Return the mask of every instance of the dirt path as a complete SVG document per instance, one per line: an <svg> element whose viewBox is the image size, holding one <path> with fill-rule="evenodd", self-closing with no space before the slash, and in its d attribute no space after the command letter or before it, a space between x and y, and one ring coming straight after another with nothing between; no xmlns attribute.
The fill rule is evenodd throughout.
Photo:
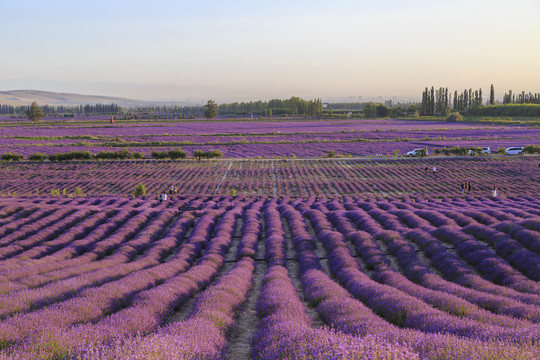
<svg viewBox="0 0 540 360"><path fill-rule="evenodd" d="M273 161L271 161L272 177L272 194L273 196L277 196L277 179L275 171L275 162Z"/></svg>
<svg viewBox="0 0 540 360"><path fill-rule="evenodd" d="M219 190L222 184L225 180L226 179L229 172L232 166L233 162L230 162L228 167L224 174L223 175L221 181L218 183L214 192L214 194L218 194L219 192Z"/></svg>

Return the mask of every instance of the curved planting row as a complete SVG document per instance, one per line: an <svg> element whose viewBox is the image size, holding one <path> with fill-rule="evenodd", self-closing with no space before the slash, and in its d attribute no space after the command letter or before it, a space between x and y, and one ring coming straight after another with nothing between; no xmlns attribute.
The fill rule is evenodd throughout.
<svg viewBox="0 0 540 360"><path fill-rule="evenodd" d="M539 269L540 219L536 212L538 200L524 196L503 198L461 196L449 198L409 197L401 199L373 197L296 198L260 196L181 196L171 201L102 197L0 199L0 283L0 359L162 359L166 358L207 359L238 358L229 351L239 345L231 334L238 331L250 334L250 344L245 344L244 359L376 359L534 359L540 357L540 308ZM255 296L257 321L247 325L236 320L247 310L243 305ZM294 176L289 168L280 168L279 177ZM329 178L333 174L323 165L321 174ZM373 168L373 173L384 174L380 168Z"/></svg>

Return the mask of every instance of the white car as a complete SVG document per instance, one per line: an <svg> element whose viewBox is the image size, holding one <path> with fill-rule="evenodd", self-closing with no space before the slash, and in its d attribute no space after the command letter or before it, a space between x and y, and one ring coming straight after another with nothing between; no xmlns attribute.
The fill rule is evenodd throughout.
<svg viewBox="0 0 540 360"><path fill-rule="evenodd" d="M491 154L490 147L481 147L480 154ZM472 156L476 155L476 152L472 150L469 150L468 153L468 155Z"/></svg>
<svg viewBox="0 0 540 360"><path fill-rule="evenodd" d="M506 155L522 155L524 150L524 148L522 147L510 147L506 149Z"/></svg>
<svg viewBox="0 0 540 360"><path fill-rule="evenodd" d="M426 157L428 154L427 148L418 148L411 151L407 152L406 156L419 156L423 153Z"/></svg>

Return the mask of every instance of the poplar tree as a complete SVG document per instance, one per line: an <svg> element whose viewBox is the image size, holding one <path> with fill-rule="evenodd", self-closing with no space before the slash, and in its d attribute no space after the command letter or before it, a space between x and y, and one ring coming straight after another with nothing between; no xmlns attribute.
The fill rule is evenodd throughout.
<svg viewBox="0 0 540 360"><path fill-rule="evenodd" d="M41 119L44 115L42 109L38 106L36 101L34 101L26 113L27 116L30 121L35 122L40 121Z"/></svg>
<svg viewBox="0 0 540 360"><path fill-rule="evenodd" d="M214 118L218 116L218 105L212 100L208 100L207 104L205 105L204 106L204 116L209 119Z"/></svg>
<svg viewBox="0 0 540 360"><path fill-rule="evenodd" d="M495 85L491 84L490 94L490 98L489 103L490 105L494 105L495 103L495 101L494 86Z"/></svg>
<svg viewBox="0 0 540 360"><path fill-rule="evenodd" d="M433 115L435 112L435 99L434 88L432 85L430 93L430 115Z"/></svg>

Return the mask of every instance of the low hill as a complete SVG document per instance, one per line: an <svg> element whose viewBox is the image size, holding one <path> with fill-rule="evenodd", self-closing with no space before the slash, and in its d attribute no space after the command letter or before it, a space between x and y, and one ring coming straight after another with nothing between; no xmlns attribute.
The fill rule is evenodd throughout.
<svg viewBox="0 0 540 360"><path fill-rule="evenodd" d="M61 106L59 105L70 106L92 104L109 104L113 103L122 106L127 106L148 105L150 102L131 99L118 97L112 97L96 95L87 95L68 93L60 93L47 91L31 90L13 90L9 91L0 91L0 104L16 106L29 105L35 100L39 105L44 105Z"/></svg>

